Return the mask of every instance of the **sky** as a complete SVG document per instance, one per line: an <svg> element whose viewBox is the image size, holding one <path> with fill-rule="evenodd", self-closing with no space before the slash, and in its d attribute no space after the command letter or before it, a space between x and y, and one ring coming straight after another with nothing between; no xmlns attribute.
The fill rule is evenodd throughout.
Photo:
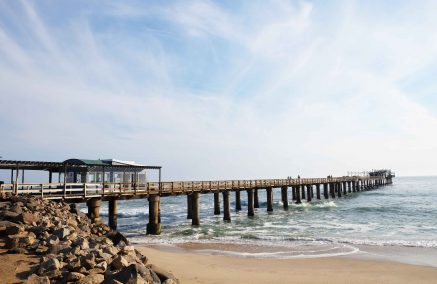
<svg viewBox="0 0 437 284"><path fill-rule="evenodd" d="M399 175L437 175L437 1L147 1L18 1L0 0L0 155L5 159L60 161L70 158L113 158L163 166L163 180L191 180L281 178L289 176L319 177L380 168L391 168Z"/></svg>

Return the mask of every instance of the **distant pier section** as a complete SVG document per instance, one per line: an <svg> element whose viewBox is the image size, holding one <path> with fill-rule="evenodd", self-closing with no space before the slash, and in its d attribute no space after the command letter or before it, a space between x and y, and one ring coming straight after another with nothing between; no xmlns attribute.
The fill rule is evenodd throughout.
<svg viewBox="0 0 437 284"><path fill-rule="evenodd" d="M200 226L200 200L202 194L214 194L214 209L212 214L219 215L223 212L223 221L231 222L231 210L230 201L232 192L235 196L235 211L243 210L241 204L241 193L246 193L247 203L247 215L252 218L255 214L255 208L260 208L258 194L260 190L266 190L267 206L266 211L273 212L274 189L280 189L280 196L284 211L288 209L290 203L298 204L315 200L340 198L347 195L378 188L392 184L392 180L395 175L390 169L374 170L358 175L351 175L340 177L268 179L250 180L192 181L161 181L161 166L145 166L129 161L122 161L113 159L99 160L71 159L61 162L22 161L0 160L0 170L9 170L11 174L10 184L0 180L0 192L8 192L16 195L21 194L29 194L39 196L45 199L57 199L72 203L86 202L88 207L88 216L95 222L101 222L100 213L101 201L108 201L109 225L112 229L117 229L117 201L125 199L147 198L149 207L149 220L147 227L147 234L161 234L161 212L160 208L161 198L168 196L186 195L187 201L187 218L192 220L192 226ZM48 173L48 183L25 183L25 175L26 171L42 171ZM153 182L148 181L147 175L150 170L157 171L157 181ZM57 181L52 180L57 177Z"/></svg>

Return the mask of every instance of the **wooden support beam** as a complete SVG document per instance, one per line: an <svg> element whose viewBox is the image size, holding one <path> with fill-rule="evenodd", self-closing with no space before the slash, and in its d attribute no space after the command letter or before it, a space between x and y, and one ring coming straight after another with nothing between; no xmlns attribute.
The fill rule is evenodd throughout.
<svg viewBox="0 0 437 284"><path fill-rule="evenodd" d="M88 216L91 220L92 222L97 224L101 223L100 211L101 203L101 198L97 197L92 197L94 198L90 198L87 202L88 210Z"/></svg>
<svg viewBox="0 0 437 284"><path fill-rule="evenodd" d="M327 183L326 182L323 186L324 193L324 197L325 199L329 199L329 184Z"/></svg>
<svg viewBox="0 0 437 284"><path fill-rule="evenodd" d="M307 202L311 202L312 198L311 190L311 186L309 185L306 186L307 192Z"/></svg>

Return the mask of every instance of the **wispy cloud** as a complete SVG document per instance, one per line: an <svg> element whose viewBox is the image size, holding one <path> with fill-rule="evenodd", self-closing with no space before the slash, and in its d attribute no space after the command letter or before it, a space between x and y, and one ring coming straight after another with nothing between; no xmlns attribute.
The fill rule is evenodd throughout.
<svg viewBox="0 0 437 284"><path fill-rule="evenodd" d="M74 14L61 9L43 9L44 2L34 3L24 2L1 2L0 17L0 118L1 126L0 155L10 158L60 160L71 157L112 157L164 165L167 178L241 178L298 175L343 174L350 170L378 167L390 167L405 174L432 174L437 156L436 111L423 95L418 101L414 90L424 88L416 85L424 71L437 65L437 32L436 5L432 2L406 2L396 7L387 7L382 4L343 2L326 4L316 1L230 2L197 1L179 2L111 2L104 5L78 3Z"/></svg>

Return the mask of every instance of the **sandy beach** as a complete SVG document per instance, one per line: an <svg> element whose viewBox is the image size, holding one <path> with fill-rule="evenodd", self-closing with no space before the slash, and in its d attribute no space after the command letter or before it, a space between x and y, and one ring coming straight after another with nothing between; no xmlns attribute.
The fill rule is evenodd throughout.
<svg viewBox="0 0 437 284"><path fill-rule="evenodd" d="M246 258L234 256L207 255L194 253L183 250L172 250L167 248L142 246L135 246L143 253L148 256L151 262L165 268L176 275L183 284L192 283L248 283L253 284L264 283L436 283L437 275L437 268L431 267L406 264L395 262L338 257L295 259L268 259Z"/></svg>

